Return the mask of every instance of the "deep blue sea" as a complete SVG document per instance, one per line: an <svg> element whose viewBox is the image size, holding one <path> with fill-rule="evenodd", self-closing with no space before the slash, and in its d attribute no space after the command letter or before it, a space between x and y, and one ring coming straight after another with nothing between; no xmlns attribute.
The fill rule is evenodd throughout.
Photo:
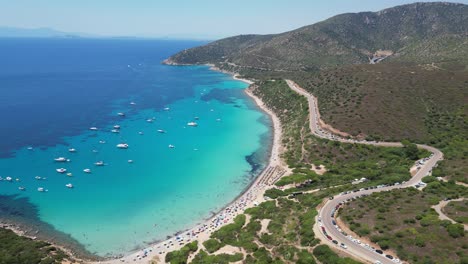
<svg viewBox="0 0 468 264"><path fill-rule="evenodd" d="M219 72L215 72L204 66L172 66L160 65L162 60L181 50L203 44L203 42L186 41L120 39L0 39L0 219L20 222L31 226L40 235L56 238L59 242L75 244L92 253L101 256L126 253L190 227L208 217L238 196L252 181L266 163L271 141L270 121L243 92L247 85ZM62 156L71 161L61 163L53 160ZM122 143L128 144L128 149L120 149L115 146ZM115 125L120 126L119 133L111 132ZM66 169L66 173L57 173L58 168ZM196 122L198 126L189 126L188 122ZM94 164L103 161L104 167ZM85 173L83 169L90 169L91 173ZM68 152L73 147L77 152Z"/></svg>

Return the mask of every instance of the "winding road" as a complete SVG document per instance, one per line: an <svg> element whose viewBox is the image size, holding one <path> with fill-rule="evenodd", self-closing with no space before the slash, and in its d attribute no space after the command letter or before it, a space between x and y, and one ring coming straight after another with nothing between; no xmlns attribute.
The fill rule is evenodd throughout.
<svg viewBox="0 0 468 264"><path fill-rule="evenodd" d="M362 243L356 239L345 235L335 223L335 211L349 199L377 192L388 191L394 189L411 187L417 185L424 176L428 175L438 162L443 159L443 153L439 150L433 147L425 145L416 145L420 148L430 151L432 154L429 159L425 161L415 175L408 181L401 184L376 188L354 192L346 192L335 196L332 200L328 200L319 211L314 227L314 232L322 242L364 261L372 263L401 263L395 256L392 256L393 260L386 256L386 253L381 254L377 252L370 246ZM291 80L286 80L289 87L296 92L306 97L309 103L310 119L309 123L311 132L318 137L347 143L360 144L388 147L402 147L403 145L398 142L379 142L342 138L327 131L320 126L320 115L316 98ZM345 249L339 245L346 245ZM332 243L334 239L338 244Z"/></svg>

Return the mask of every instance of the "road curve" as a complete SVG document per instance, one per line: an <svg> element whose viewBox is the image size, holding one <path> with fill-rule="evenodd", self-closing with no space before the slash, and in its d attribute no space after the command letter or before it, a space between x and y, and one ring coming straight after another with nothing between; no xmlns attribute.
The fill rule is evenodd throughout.
<svg viewBox="0 0 468 264"><path fill-rule="evenodd" d="M323 242L358 258L373 263L395 263L395 259L392 261L383 254L376 253L374 249L359 242L354 242L342 232L334 223L335 211L349 199L364 195L368 195L375 192L387 191L398 188L405 188L413 186L419 183L424 176L428 175L438 162L443 159L443 153L439 150L430 146L417 144L418 148L424 149L432 152L431 157L427 160L410 180L402 184L340 194L335 196L332 200L328 200L320 210L314 225L314 230L318 237ZM309 123L311 131L317 137L338 141L346 143L361 144L388 147L402 147L403 145L399 142L380 142L350 139L337 136L321 128L319 124L320 115L316 98L291 80L286 80L289 87L296 92L306 97L309 104L310 118ZM347 249L340 247L341 242L346 245ZM332 243L332 240L336 240L339 245Z"/></svg>

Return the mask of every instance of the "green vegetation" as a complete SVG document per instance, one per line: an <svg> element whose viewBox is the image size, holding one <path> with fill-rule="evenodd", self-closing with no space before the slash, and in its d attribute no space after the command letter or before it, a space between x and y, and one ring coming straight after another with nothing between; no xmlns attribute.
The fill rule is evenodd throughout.
<svg viewBox="0 0 468 264"><path fill-rule="evenodd" d="M410 178L409 169L415 160L428 155L428 153L414 148L414 144L408 143L406 148L384 148L358 144L348 144L316 138L311 135L308 123L308 111L306 99L292 91L284 81L280 80L259 82L259 86L255 88L253 92L264 100L265 104L276 112L283 125L283 144L286 148L284 158L293 170L294 174L284 177L276 183L277 187L293 183L298 184L309 179L309 184L298 189L303 190L348 184L355 179L366 177L371 185L386 184L405 181ZM324 175L318 175L311 170L311 164L324 165L327 171Z"/></svg>
<svg viewBox="0 0 468 264"><path fill-rule="evenodd" d="M192 262L190 263L195 264L204 264L211 263L224 264L232 262L235 262L243 260L243 254L239 253L233 254L234 255L226 254L212 255L208 255L205 251L201 250L194 258Z"/></svg>
<svg viewBox="0 0 468 264"><path fill-rule="evenodd" d="M314 256L323 263L332 264L355 264L360 263L350 258L341 258L335 253L326 245L320 245L316 247L315 247L313 251Z"/></svg>
<svg viewBox="0 0 468 264"><path fill-rule="evenodd" d="M224 39L210 43L204 46L183 51L171 57L171 61L183 64L212 63L225 70L236 72L250 71L254 70L259 72L270 71L282 72L303 71L315 71L340 65L363 63L368 63L371 56L379 50L388 50L399 55L383 60L409 63L423 63L461 61L467 62L468 52L466 30L466 23L468 15L468 6L460 4L432 3L417 3L387 9L381 12L369 12L341 14L310 26L306 26L292 31L274 35L242 35Z"/></svg>
<svg viewBox="0 0 468 264"><path fill-rule="evenodd" d="M375 193L369 196L352 201L341 210L339 214L352 231L362 236L370 237L371 241L378 244L383 249L391 249L396 251L400 259L415 263L462 263L468 256L468 242L462 224L452 224L448 221L439 220L438 214L430 207L436 204L445 197L467 196L468 188L451 183L431 182L423 192L410 188L395 190L388 192Z"/></svg>
<svg viewBox="0 0 468 264"><path fill-rule="evenodd" d="M293 76L302 86L318 97L321 115L323 119L334 127L356 136L373 140L398 141L405 138L417 143L424 143L440 149L444 154L445 159L438 168L434 171L434 175L467 182L468 168L463 164L468 152L468 139L464 135L468 134L468 109L466 105L468 82L468 75L466 70L455 70L441 69L432 65L406 65L391 63L385 63L376 65L356 65L337 68L314 74L306 74Z"/></svg>
<svg viewBox="0 0 468 264"><path fill-rule="evenodd" d="M266 191L265 196L273 199L248 210L233 223L215 232L195 258L201 263L208 260L226 264L234 256L211 255L227 244L242 249L243 263L356 263L350 259L341 258L327 246L319 245L312 230L317 205L325 198L346 190L405 181L411 178L408 171L415 160L429 156L428 152L417 149L415 143L434 146L444 152L444 160L433 171L433 176L423 178L427 185L423 192L407 189L375 194L352 202L341 211L341 215L353 231L362 236L368 237L382 248L395 250L398 257L413 263L468 263L466 234L461 225L439 220L431 206L446 198L453 199L466 196L467 188L455 184L455 180L468 183L468 170L465 160L468 155L468 126L466 101L468 88L468 38L465 25L468 20L468 6L442 3L418 3L388 9L378 13L343 14L316 24L281 34L262 36L254 35L238 36L214 42L204 46L184 51L171 57L170 62L196 64L212 63L221 69L241 74L256 81L251 89L279 118L282 124L284 153L282 157L293 170L293 174L284 177L275 184L279 187L294 186L283 190L275 188ZM292 79L318 98L322 119L333 127L357 137L370 140L403 141L404 148L383 148L357 144L345 144L314 137L309 130L307 100L287 87L283 79ZM466 204L450 203L445 210L460 222L466 222ZM368 65L368 60L379 50L386 50L393 54L378 64ZM327 171L321 176L311 169L322 165ZM363 177L369 180L355 186L350 182ZM446 177L449 182L439 182L436 177Z"/></svg>
<svg viewBox="0 0 468 264"><path fill-rule="evenodd" d="M69 257L64 252L48 243L34 240L16 235L13 231L1 228L0 229L0 264L36 263L41 264L45 264L60 263Z"/></svg>
<svg viewBox="0 0 468 264"><path fill-rule="evenodd" d="M187 263L188 256L192 253L197 251L198 249L198 244L197 240L187 244L179 250L170 252L166 255L165 260L165 262L173 264L183 264Z"/></svg>
<svg viewBox="0 0 468 264"><path fill-rule="evenodd" d="M464 200L462 201L452 201L447 204L443 209L443 211L445 215L459 223L468 224L468 200Z"/></svg>

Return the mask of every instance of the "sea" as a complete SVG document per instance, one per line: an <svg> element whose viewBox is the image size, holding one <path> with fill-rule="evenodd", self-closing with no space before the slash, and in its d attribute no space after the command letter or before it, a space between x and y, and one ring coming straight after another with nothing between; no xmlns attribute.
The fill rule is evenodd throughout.
<svg viewBox="0 0 468 264"><path fill-rule="evenodd" d="M169 66L160 64L164 59L179 51L206 43L201 41L175 41L171 40L51 38L47 39L0 39L0 221L4 223L16 223L35 236L46 238L85 254L102 257L107 257L129 253L194 226L216 213L242 193L267 164L272 140L271 121L244 92L248 85L225 74L211 70L206 66ZM127 144L128 148L118 148L117 144ZM59 157L65 158L64 162L54 161ZM58 172L62 167L66 172Z"/></svg>

